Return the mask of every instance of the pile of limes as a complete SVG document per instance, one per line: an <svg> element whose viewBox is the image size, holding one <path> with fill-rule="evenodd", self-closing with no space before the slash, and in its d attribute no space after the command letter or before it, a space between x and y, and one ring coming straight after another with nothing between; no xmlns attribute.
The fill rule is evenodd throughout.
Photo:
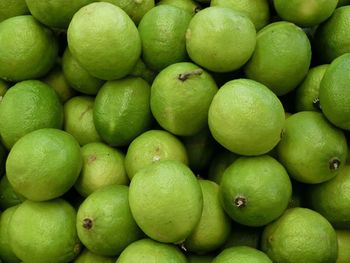
<svg viewBox="0 0 350 263"><path fill-rule="evenodd" d="M0 0L0 263L193 263L350 263L350 160L348 150L350 123L350 0L42 0Z"/></svg>

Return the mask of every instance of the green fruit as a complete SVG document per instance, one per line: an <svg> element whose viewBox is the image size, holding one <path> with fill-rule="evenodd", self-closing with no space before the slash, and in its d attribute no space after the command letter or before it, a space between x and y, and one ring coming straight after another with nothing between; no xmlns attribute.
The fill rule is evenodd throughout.
<svg viewBox="0 0 350 263"><path fill-rule="evenodd" d="M219 185L220 185L224 172L228 166L230 166L239 156L225 149L222 149L221 151L214 155L214 156L210 161L210 163L208 171L208 179L215 182Z"/></svg>
<svg viewBox="0 0 350 263"><path fill-rule="evenodd" d="M75 263L115 263L116 259L112 257L103 256L95 254L90 251L86 249L72 262Z"/></svg>
<svg viewBox="0 0 350 263"><path fill-rule="evenodd" d="M246 246L258 249L260 248L260 240L262 231L262 227L250 227L239 224L234 222L232 226L231 234L224 245L224 248L227 248L241 246Z"/></svg>
<svg viewBox="0 0 350 263"><path fill-rule="evenodd" d="M193 15L201 10L201 8L199 4L192 0L162 0L158 2L157 5L169 5L180 8L181 9L187 12L193 16Z"/></svg>
<svg viewBox="0 0 350 263"><path fill-rule="evenodd" d="M199 256L199 255L192 254L187 257L188 261L188 263L212 263L212 261L214 258L214 256L206 255Z"/></svg>
<svg viewBox="0 0 350 263"><path fill-rule="evenodd" d="M139 59L132 70L129 75L135 77L140 77L145 80L151 85L153 81L156 76L156 72L147 67L143 61L141 60L143 59Z"/></svg>
<svg viewBox="0 0 350 263"><path fill-rule="evenodd" d="M0 208L2 209L6 209L13 206L17 205L23 202L25 199L23 196L15 192L6 175L5 175L1 178L0 183Z"/></svg>
<svg viewBox="0 0 350 263"><path fill-rule="evenodd" d="M29 14L29 11L25 0L14 0L16 1L1 0L0 3L0 22L11 17Z"/></svg>
<svg viewBox="0 0 350 263"><path fill-rule="evenodd" d="M214 258L213 263L246 263L272 263L272 262L266 254L256 249L250 247L242 246L238 246L236 247L228 248L222 251L218 256Z"/></svg>
<svg viewBox="0 0 350 263"><path fill-rule="evenodd" d="M350 253L348 248L350 243L350 231L348 230L336 230L337 237L338 241L338 257L336 263L345 263L349 262L350 258Z"/></svg>

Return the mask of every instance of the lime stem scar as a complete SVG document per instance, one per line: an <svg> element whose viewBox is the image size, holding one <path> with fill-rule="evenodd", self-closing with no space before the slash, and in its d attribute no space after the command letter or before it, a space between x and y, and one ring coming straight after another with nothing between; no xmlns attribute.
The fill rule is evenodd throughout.
<svg viewBox="0 0 350 263"><path fill-rule="evenodd" d="M236 196L238 197L235 197L234 201L234 205L239 208L244 208L246 205L247 201L245 197L241 196Z"/></svg>
<svg viewBox="0 0 350 263"><path fill-rule="evenodd" d="M329 169L332 170L337 170L339 167L341 163L339 159L335 157L333 158L329 161Z"/></svg>
<svg viewBox="0 0 350 263"><path fill-rule="evenodd" d="M85 218L83 221L83 227L88 230L92 228L93 224L93 221L89 218Z"/></svg>
<svg viewBox="0 0 350 263"><path fill-rule="evenodd" d="M204 72L203 71L202 69L197 69L191 72L185 73L183 73L179 74L178 79L182 81L183 81L187 80L190 76L199 75L200 75Z"/></svg>

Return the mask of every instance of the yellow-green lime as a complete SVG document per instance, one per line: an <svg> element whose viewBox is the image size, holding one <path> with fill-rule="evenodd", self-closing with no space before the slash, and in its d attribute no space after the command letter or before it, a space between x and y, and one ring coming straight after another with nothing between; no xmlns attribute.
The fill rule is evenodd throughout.
<svg viewBox="0 0 350 263"><path fill-rule="evenodd" d="M11 17L29 14L29 11L25 0L15 0L11 1L5 0L0 0L0 22Z"/></svg>
<svg viewBox="0 0 350 263"><path fill-rule="evenodd" d="M165 160L153 164L139 171L133 178L130 184L129 198L129 202L132 214L136 222L146 235L157 241L167 243L181 243L188 237L195 228L201 218L203 203L201 187L192 171L185 165L179 161L169 160Z"/></svg>
<svg viewBox="0 0 350 263"><path fill-rule="evenodd" d="M169 5L160 5L151 9L142 19L138 27L139 32L142 43L142 57L144 62L152 69L159 71L174 63L185 61L187 60L186 43L185 37L186 31L192 17L189 13L179 8Z"/></svg>
<svg viewBox="0 0 350 263"><path fill-rule="evenodd" d="M207 180L198 180L201 187L203 196L203 209L201 219L189 237L185 241L184 245L187 250L199 254L204 254L216 250L224 244L231 232L231 221L230 219L221 206L219 196L219 186L214 182Z"/></svg>
<svg viewBox="0 0 350 263"><path fill-rule="evenodd" d="M121 80L109 81L105 83L96 96L95 103L93 110L93 117L95 126L98 133L104 141L113 146L117 146L128 145L132 140L145 131L149 129L152 120L152 116L150 106L150 98L151 90L149 84L144 80L138 77L129 77Z"/></svg>
<svg viewBox="0 0 350 263"><path fill-rule="evenodd" d="M189 13L193 16L193 15L201 10L201 6L196 2L193 0L162 0L158 2L157 5L171 5L179 8L184 10Z"/></svg>
<svg viewBox="0 0 350 263"><path fill-rule="evenodd" d="M1 213L0 218L0 237L1 235L0 244L0 258L7 263L20 263L21 261L14 253L11 247L10 243L9 228L11 220L12 217L18 206L15 206L8 208Z"/></svg>
<svg viewBox="0 0 350 263"><path fill-rule="evenodd" d="M135 242L129 245L121 254L116 262L117 263L140 263L138 262L147 263L155 263L153 262L162 263L187 263L187 260L183 253L176 246L169 244L160 243L155 241L151 239L143 239Z"/></svg>
<svg viewBox="0 0 350 263"><path fill-rule="evenodd" d="M0 78L11 81L18 81L38 78L44 76L51 68L55 63L58 53L58 44L52 31L41 24L30 15L12 17L0 23Z"/></svg>
<svg viewBox="0 0 350 263"><path fill-rule="evenodd" d="M0 133L3 144L9 149L24 135L32 131L43 128L61 128L63 121L63 108L58 96L52 88L45 83L37 80L30 80L20 82L13 86L9 90L5 95L0 102Z"/></svg>
<svg viewBox="0 0 350 263"><path fill-rule="evenodd" d="M232 224L232 228L231 233L229 237L224 245L224 248L227 248L239 246L246 246L258 249L260 248L260 240L263 227L251 227L239 224L233 221Z"/></svg>
<svg viewBox="0 0 350 263"><path fill-rule="evenodd" d="M345 228L350 229L350 184L350 165L345 165L341 170L340 168L339 174L332 179L326 182L319 184L309 186L306 190L309 202L310 208L318 212L324 216L334 227L341 228Z"/></svg>
<svg viewBox="0 0 350 263"><path fill-rule="evenodd" d="M25 0L31 14L39 21L45 25L50 27L63 29L67 29L70 22L74 14L82 7L95 1L93 0L77 0L66 2L68 1L54 0L41 1L33 0Z"/></svg>
<svg viewBox="0 0 350 263"><path fill-rule="evenodd" d="M208 110L211 102L218 89L214 80L211 75L193 63L187 62L183 62L173 64L162 70L157 76L152 84L150 104L153 115L162 128L176 135L189 136L197 133L207 126Z"/></svg>
<svg viewBox="0 0 350 263"><path fill-rule="evenodd" d="M246 79L237 79L228 82L221 87L215 96L209 108L208 121L210 130L215 140L227 149L235 153L243 155L260 155L268 152L276 146L280 139L285 120L284 110L282 104L276 95L264 85L252 80Z"/></svg>
<svg viewBox="0 0 350 263"><path fill-rule="evenodd" d="M96 191L86 198L80 206L77 213L77 221L76 225L79 238L84 245L92 252L100 255L109 256L114 256L118 255L131 243L141 238L142 234L132 216L129 206L129 200L128 196L129 190L128 186L116 185L111 185L102 188Z"/></svg>
<svg viewBox="0 0 350 263"><path fill-rule="evenodd" d="M208 255L203 255L189 254L191 255L187 256L188 263L212 263L212 261L214 258L214 256Z"/></svg>
<svg viewBox="0 0 350 263"><path fill-rule="evenodd" d="M265 85L279 96L287 93L294 89L304 78L308 72L311 60L311 46L308 37L301 28L292 23L284 21L280 21L268 25L259 31L257 35L257 42L256 47L252 56L244 68L245 73L248 78L255 80Z"/></svg>
<svg viewBox="0 0 350 263"><path fill-rule="evenodd" d="M350 93L346 87L349 81L350 81L350 77L346 73L350 68L350 54L344 54L333 61L327 69L321 82L319 90L320 105L323 113L330 122L339 127L343 129L350 130L350 99L349 97Z"/></svg>
<svg viewBox="0 0 350 263"><path fill-rule="evenodd" d="M36 201L42 201L52 199L60 196L66 192L72 187L79 175L82 165L82 158L79 144L72 135L58 129L46 128L34 131L22 137L14 146L9 153L6 163L6 170L8 179L14 190L28 199Z"/></svg>
<svg viewBox="0 0 350 263"><path fill-rule="evenodd" d="M292 22L300 26L305 27L310 27L315 26L326 20L330 17L337 6L338 0L314 0L310 1L296 0L273 0L274 6L277 13L283 20Z"/></svg>
<svg viewBox="0 0 350 263"><path fill-rule="evenodd" d="M97 142L85 144L81 149L83 160L83 166L79 177L74 185L76 189L81 195L86 197L95 191L105 186L116 184L123 185L128 185L129 181L126 172L124 162L124 154L119 150L111 147L103 143Z"/></svg>
<svg viewBox="0 0 350 263"><path fill-rule="evenodd" d="M241 224L249 226L263 226L278 218L284 212L287 207L292 194L292 186L288 175L284 167L277 161L273 158L267 155L253 157L240 157L225 170L220 186L220 198L224 209L233 220Z"/></svg>
<svg viewBox="0 0 350 263"><path fill-rule="evenodd" d="M320 25L316 29L313 40L315 56L321 61L325 63L330 63L336 58L343 54L350 52L350 35L349 27L350 19L349 17L350 13L350 6L344 6L336 9L330 18Z"/></svg>
<svg viewBox="0 0 350 263"><path fill-rule="evenodd" d="M215 72L228 72L236 70L245 64L253 53L256 42L256 33L254 25L247 16L237 11L227 8L215 6L203 9L194 16L191 21L187 30L186 37L186 46L189 57L197 64L205 68Z"/></svg>
<svg viewBox="0 0 350 263"><path fill-rule="evenodd" d="M320 85L324 75L329 65L325 64L311 68L307 74L305 78L296 89L295 98L295 107L296 111L320 111L319 94Z"/></svg>
<svg viewBox="0 0 350 263"><path fill-rule="evenodd" d="M270 18L269 1L267 0L230 0L212 0L210 3L211 6L216 6L227 7L237 11L241 12L249 17L255 26L256 30L260 30L263 27L269 23Z"/></svg>
<svg viewBox="0 0 350 263"><path fill-rule="evenodd" d="M303 111L295 114L287 119L282 138L277 147L277 153L279 161L284 165L291 177L300 182L304 183L315 184L327 181L336 176L341 168L345 163L347 155L347 148L346 139L342 131L329 123L321 113L310 111Z"/></svg>
<svg viewBox="0 0 350 263"><path fill-rule="evenodd" d="M70 262L79 254L81 245L77 235L77 231L75 226L76 222L76 212L70 204L62 199L56 199L51 201L37 202L28 200L19 205L12 216L9 227L10 244L13 251L18 258L25 262L45 263L49 262L56 263Z"/></svg>
<svg viewBox="0 0 350 263"><path fill-rule="evenodd" d="M245 246L236 246L238 247L233 247L224 249L219 255L215 257L212 263L272 263L271 259L264 253L261 251L254 248L249 247Z"/></svg>
<svg viewBox="0 0 350 263"><path fill-rule="evenodd" d="M188 156L185 148L182 142L176 137L170 133L166 131L160 130L150 130L143 133L132 141L128 148L125 159L125 166L127 174L130 179L131 180L137 172L149 165L155 162L166 160L177 160L187 165L188 163Z"/></svg>
<svg viewBox="0 0 350 263"><path fill-rule="evenodd" d="M345 263L349 262L350 258L350 252L349 248L350 242L350 231L348 230L337 230L336 228L336 232L338 243L338 257L336 263Z"/></svg>
<svg viewBox="0 0 350 263"><path fill-rule="evenodd" d="M93 117L94 98L87 96L76 96L68 100L64 105L64 130L73 135L80 145L84 145L88 143L97 142L102 140L97 132L94 124Z"/></svg>
<svg viewBox="0 0 350 263"><path fill-rule="evenodd" d="M262 237L261 248L271 259L275 263L297 262L320 263L336 262L338 251L336 232L328 221L318 213L312 210L305 208L290 208L278 219L265 227Z"/></svg>
<svg viewBox="0 0 350 263"><path fill-rule="evenodd" d="M130 76L139 77L143 78L145 80L151 85L153 81L157 74L156 71L155 71L151 69L147 66L146 65L141 58L140 58L135 65L133 69L129 74Z"/></svg>
<svg viewBox="0 0 350 263"><path fill-rule="evenodd" d="M9 89L10 85L9 83L1 79L0 80L0 97L3 97L7 91Z"/></svg>
<svg viewBox="0 0 350 263"><path fill-rule="evenodd" d="M87 249L86 249L72 262L75 263L115 263L116 261L117 260L113 257L104 256L96 254L92 252Z"/></svg>
<svg viewBox="0 0 350 263"><path fill-rule="evenodd" d="M15 192L11 184L10 184L6 175L5 175L1 178L0 183L0 208L3 210L8 208L19 204L23 202L26 199L20 194Z"/></svg>
<svg viewBox="0 0 350 263"><path fill-rule="evenodd" d="M86 71L78 62L72 55L67 47L62 58L62 69L64 76L66 80L72 88L82 93L90 95L96 95L101 86L104 84L104 81L93 76Z"/></svg>
<svg viewBox="0 0 350 263"><path fill-rule="evenodd" d="M210 161L210 164L208 170L208 179L215 182L219 185L220 185L222 178L223 174L227 167L231 165L239 156L225 149L220 150L222 151L216 153Z"/></svg>
<svg viewBox="0 0 350 263"><path fill-rule="evenodd" d="M141 41L136 26L126 13L120 8L110 3L102 2L97 2L82 7L73 17L67 32L67 37L69 49L74 57L80 64L84 68L93 76L102 79L108 80L119 79L124 77L131 72L141 53Z"/></svg>

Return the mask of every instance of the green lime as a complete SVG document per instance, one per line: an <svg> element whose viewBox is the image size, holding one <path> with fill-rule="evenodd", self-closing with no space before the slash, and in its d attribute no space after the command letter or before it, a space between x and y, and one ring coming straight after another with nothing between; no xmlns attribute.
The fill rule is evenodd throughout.
<svg viewBox="0 0 350 263"><path fill-rule="evenodd" d="M256 30L260 30L263 27L269 23L270 17L270 13L268 0L233 0L235 1L229 0L212 0L210 3L211 6L218 6L230 8L237 11L241 12L249 17L255 26Z"/></svg>
<svg viewBox="0 0 350 263"><path fill-rule="evenodd" d="M11 17L29 14L29 11L25 0L14 0L10 1L6 0L0 0L0 22Z"/></svg>
<svg viewBox="0 0 350 263"><path fill-rule="evenodd" d="M271 259L275 263L297 262L320 263L336 262L338 251L336 232L328 221L318 213L312 210L305 208L290 208L279 218L277 220L266 226L263 232L261 245L262 249Z"/></svg>
<svg viewBox="0 0 350 263"><path fill-rule="evenodd" d="M12 217L18 206L13 206L3 211L0 217L0 237L1 235L0 244L0 258L6 262L7 263L18 263L22 261L14 254L10 244L9 228L11 220Z"/></svg>
<svg viewBox="0 0 350 263"><path fill-rule="evenodd" d="M206 255L202 255L190 254L188 257L187 255L188 263L212 263L212 261L214 258L214 256Z"/></svg>
<svg viewBox="0 0 350 263"><path fill-rule="evenodd" d="M288 205L292 192L292 186L288 175L284 167L272 157L265 155L266 156L248 157L240 157L225 170L220 186L220 194L221 202L225 210L233 220L241 224L251 226L263 226L278 218L284 212Z"/></svg>
<svg viewBox="0 0 350 263"><path fill-rule="evenodd" d="M70 22L74 14L82 7L95 1L93 0L77 0L66 2L68 1L54 0L43 1L31 0L26 0L27 5L31 14L39 21L45 25L55 28L67 29Z"/></svg>
<svg viewBox="0 0 350 263"><path fill-rule="evenodd" d="M239 156L225 149L222 149L221 151L216 154L214 154L213 158L211 158L209 167L208 172L208 179L215 182L219 185L220 185L224 171L228 168L227 167L231 165Z"/></svg>
<svg viewBox="0 0 350 263"><path fill-rule="evenodd" d="M124 185L128 185L129 181L126 172L124 162L124 155L121 151L99 142L85 144L81 149L83 160L83 166L80 175L75 184L75 188L81 195L86 197L95 191L105 186L115 184Z"/></svg>
<svg viewBox="0 0 350 263"><path fill-rule="evenodd" d="M217 72L228 72L236 70L245 64L253 53L256 42L256 33L254 25L248 17L240 13L229 8L217 7L212 7L206 8L196 14L192 19L187 30L186 37L186 45L189 56L195 63L212 71Z"/></svg>
<svg viewBox="0 0 350 263"><path fill-rule="evenodd" d="M292 22L300 26L305 27L310 27L315 26L326 20L330 17L337 6L338 0L320 0L314 1L292 0L287 1L283 0L273 0L274 6L277 13L283 20Z"/></svg>
<svg viewBox="0 0 350 263"><path fill-rule="evenodd" d="M148 83L143 79L136 77L129 77L122 80L109 81L105 83L96 96L93 112L93 117L95 126L98 133L104 141L113 146L118 146L127 145L135 138L150 127L152 116L150 108L150 95L151 91Z"/></svg>
<svg viewBox="0 0 350 263"><path fill-rule="evenodd" d="M77 235L77 231L75 227L76 221L76 212L72 206L67 202L61 199L57 199L44 202L26 201L19 205L13 214L8 228L11 248L17 257L26 262L45 263L49 262L58 263L69 262L79 254L81 245Z"/></svg>
<svg viewBox="0 0 350 263"><path fill-rule="evenodd" d="M262 227L251 227L239 224L233 221L231 233L223 247L226 248L234 247L239 246L246 246L254 248L259 249L260 245L260 240L262 231Z"/></svg>
<svg viewBox="0 0 350 263"><path fill-rule="evenodd" d="M151 85L153 81L156 76L156 72L147 67L140 57L133 69L130 73L129 75L135 77L140 77L147 81L150 85Z"/></svg>
<svg viewBox="0 0 350 263"><path fill-rule="evenodd" d="M166 160L177 160L187 165L188 163L188 158L186 150L183 144L180 140L170 133L162 130L150 130L143 133L132 141L128 148L127 153L125 159L125 167L128 175L131 180L137 172L149 165L155 162Z"/></svg>
<svg viewBox="0 0 350 263"><path fill-rule="evenodd" d="M0 183L0 208L3 210L21 203L26 199L21 195L15 192L6 175L5 175L1 178Z"/></svg>
<svg viewBox="0 0 350 263"><path fill-rule="evenodd" d="M193 15L201 10L201 6L196 2L193 0L162 0L158 2L157 5L169 5L177 7L187 12L193 16Z"/></svg>
<svg viewBox="0 0 350 263"><path fill-rule="evenodd" d="M296 89L295 102L295 107L297 111L320 111L319 98L319 91L322 79L329 65L325 64L326 65L321 65L311 68L307 74L305 78Z"/></svg>
<svg viewBox="0 0 350 263"><path fill-rule="evenodd" d="M159 71L174 63L185 61L187 60L186 43L185 37L186 31L192 17L188 12L176 7L168 5L159 5L149 11L142 19L138 27L139 32L142 43L142 53L143 61L151 68Z"/></svg>
<svg viewBox="0 0 350 263"><path fill-rule="evenodd" d="M62 62L62 69L64 76L66 80L72 88L82 93L90 95L96 95L101 86L103 85L104 81L100 79L94 77L85 70L77 61L72 55L67 47L63 55Z"/></svg>
<svg viewBox="0 0 350 263"><path fill-rule="evenodd" d="M115 263L116 261L117 260L113 257L103 256L96 254L92 252L87 249L86 249L72 262L75 263Z"/></svg>
<svg viewBox="0 0 350 263"><path fill-rule="evenodd" d="M141 53L141 41L136 26L126 13L120 8L112 4L104 2L97 2L82 7L74 16L68 28L67 35L69 49L74 57L75 57L82 67L95 77L107 80L119 79L124 77L131 72Z"/></svg>
<svg viewBox="0 0 350 263"><path fill-rule="evenodd" d="M339 170L339 174L333 178L333 179L323 183L309 186L306 191L310 203L310 207L314 210L318 212L326 218L334 227L343 228L350 228L350 165L346 165L341 169Z"/></svg>
<svg viewBox="0 0 350 263"><path fill-rule="evenodd" d="M55 91L49 86L47 84L37 80L30 80L26 81L20 82L10 88L0 102L0 133L2 141L8 150L23 136L32 131L43 128L61 128L63 121L63 108Z"/></svg>
<svg viewBox="0 0 350 263"><path fill-rule="evenodd" d="M102 140L97 132L94 124L93 117L94 98L86 96L76 96L68 100L64 105L64 130L73 135L80 145L84 145L88 143L97 142Z"/></svg>
<svg viewBox="0 0 350 263"><path fill-rule="evenodd" d="M350 252L349 248L350 240L350 231L348 230L336 230L337 237L338 243L338 257L336 263L348 263L350 260Z"/></svg>
<svg viewBox="0 0 350 263"><path fill-rule="evenodd" d="M129 189L127 186L117 185L111 185L102 188L96 191L86 198L80 206L77 213L77 221L76 225L79 238L84 245L92 252L100 255L109 256L115 256L120 254L127 246L141 237L141 232L133 218L129 206L129 197L128 199Z"/></svg>
<svg viewBox="0 0 350 263"><path fill-rule="evenodd" d="M46 128L34 131L22 137L14 146L9 153L6 163L7 178L16 192L31 200L38 201L42 201L52 199L60 196L70 189L73 185L78 177L82 166L82 159L79 145L72 135L57 129Z"/></svg>
<svg viewBox="0 0 350 263"><path fill-rule="evenodd" d="M223 146L227 149L235 153L243 155L260 155L268 152L276 146L280 139L285 120L285 116L283 107L277 96L264 85L252 80L244 79L238 79L228 82L219 89L212 102L209 109L208 121L210 130L214 138Z"/></svg>
<svg viewBox="0 0 350 263"><path fill-rule="evenodd" d="M321 113L309 111L305 111L294 114L287 119L282 138L277 147L278 159L285 167L291 177L300 182L304 183L315 184L327 181L336 176L345 162L347 155L347 146L346 139L342 131L329 123Z"/></svg>
<svg viewBox="0 0 350 263"><path fill-rule="evenodd" d="M271 259L264 253L263 252L253 248L245 246L236 246L238 247L227 248L222 251L218 256L214 258L213 263L246 263L272 263Z"/></svg>
<svg viewBox="0 0 350 263"><path fill-rule="evenodd" d="M173 245L161 243L155 241L150 239L143 239L135 242L128 246L121 254L116 262L117 263L140 263L138 262L147 263L155 263L153 262L162 263L187 263L187 259L179 249Z"/></svg>
<svg viewBox="0 0 350 263"><path fill-rule="evenodd" d="M152 164L136 173L130 184L129 201L131 211L136 222L146 235L157 241L168 243L181 243L191 234L200 220L202 212L203 202L201 187L191 170L185 165L178 161L166 160Z"/></svg>
<svg viewBox="0 0 350 263"><path fill-rule="evenodd" d="M153 115L159 124L168 131L176 135L189 136L197 133L207 126L208 110L211 102L218 89L214 79L205 71L193 63L185 62L181 62L169 66L159 73L152 84L150 104Z"/></svg>
<svg viewBox="0 0 350 263"><path fill-rule="evenodd" d="M0 78L11 81L18 81L38 78L44 76L51 68L54 64L56 60L58 52L58 45L52 31L41 24L31 16L26 15L24 16L16 16L8 19L0 23Z"/></svg>
<svg viewBox="0 0 350 263"><path fill-rule="evenodd" d="M10 86L11 85L7 82L1 79L0 78L0 102L2 98L1 97L3 97L8 90Z"/></svg>
<svg viewBox="0 0 350 263"><path fill-rule="evenodd" d="M347 73L350 68L350 54L344 54L333 61L327 69L321 82L319 90L320 103L322 111L328 120L337 126L343 129L350 130L350 119L348 116L350 112L350 99L349 97L350 93L346 87L346 86L350 80Z"/></svg>
<svg viewBox="0 0 350 263"><path fill-rule="evenodd" d="M230 234L231 230L231 221L230 219L223 209L220 203L219 194L219 186L215 183L211 181L207 180L198 180L201 187L203 196L203 207L201 219L195 228L192 232L190 236L188 236L184 244L187 250L193 252L200 254L204 254L215 250L222 246L225 242Z"/></svg>
<svg viewBox="0 0 350 263"><path fill-rule="evenodd" d="M313 41L314 47L314 52L317 58L323 62L328 63L333 62L331 61L343 54L350 52L349 44L350 42L350 33L349 28L350 18L350 6L344 6L336 9L333 13L331 17L323 23L317 27L314 37Z"/></svg>

